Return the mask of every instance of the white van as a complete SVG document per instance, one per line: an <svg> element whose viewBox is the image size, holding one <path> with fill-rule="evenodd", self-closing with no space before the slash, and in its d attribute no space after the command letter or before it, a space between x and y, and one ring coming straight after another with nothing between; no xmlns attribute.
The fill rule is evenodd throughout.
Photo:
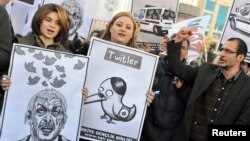
<svg viewBox="0 0 250 141"><path fill-rule="evenodd" d="M174 23L176 15L175 12L169 9L157 7L148 7L141 9L139 12L135 13L134 14L135 19L141 24L141 30L149 31L152 32L157 35L163 35L163 34L168 32L168 29L171 29L171 25Z"/></svg>
<svg viewBox="0 0 250 141"><path fill-rule="evenodd" d="M229 18L230 24L231 29L235 30L239 29L245 32L250 33L250 2L247 2L243 4L236 8L234 12L231 13Z"/></svg>

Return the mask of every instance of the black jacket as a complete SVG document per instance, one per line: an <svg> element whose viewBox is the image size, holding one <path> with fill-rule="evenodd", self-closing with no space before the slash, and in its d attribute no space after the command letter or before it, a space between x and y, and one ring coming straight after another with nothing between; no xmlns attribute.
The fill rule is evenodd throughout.
<svg viewBox="0 0 250 141"><path fill-rule="evenodd" d="M186 102L188 98L191 89L189 85L185 84L179 89L176 88L172 82L175 76L168 70L167 65L168 60L166 56L164 59L160 59L157 67L154 86L153 87L153 91L160 91L160 94L157 94L154 99L147 111L145 119L141 137L141 141L170 141L184 113Z"/></svg>
<svg viewBox="0 0 250 141"><path fill-rule="evenodd" d="M195 106L196 101L201 97L208 88L215 80L222 69L217 65L206 63L198 67L192 67L179 63L178 59L180 56L181 46L181 42L179 43L172 43L168 44L169 62L168 61L169 68L175 75L187 82L192 83L192 90L186 106L184 118L183 118L173 139L173 141L188 141L190 137L190 133L192 125L193 113ZM250 83L250 79L245 73L241 73L230 92L223 106L218 120L214 124L224 125L229 124L235 124L233 125L241 124L250 125Z"/></svg>

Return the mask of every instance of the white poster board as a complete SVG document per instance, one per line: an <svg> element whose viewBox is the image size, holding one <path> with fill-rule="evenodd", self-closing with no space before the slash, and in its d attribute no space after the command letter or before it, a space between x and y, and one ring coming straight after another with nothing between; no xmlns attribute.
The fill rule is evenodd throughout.
<svg viewBox="0 0 250 141"><path fill-rule="evenodd" d="M190 46L188 52L188 63L189 63L199 57L201 52L202 52L203 45L203 41L205 36L205 32L208 24L211 18L211 16L210 15L207 15L199 17L189 19L175 24L171 27L173 28L169 30L169 34L170 36L173 34L178 33L181 27L189 27L191 30L193 34L189 39L190 41Z"/></svg>
<svg viewBox="0 0 250 141"><path fill-rule="evenodd" d="M86 86L89 90L89 97L84 107L81 133L81 137L86 139L111 141L118 140L125 140L132 141L139 140L144 120L146 108L146 94L151 89L153 82L156 68L158 60L158 56L154 55L131 48L109 42L96 38L92 38L90 45L89 53L88 53L91 58L88 72L88 76L86 80Z"/></svg>
<svg viewBox="0 0 250 141"><path fill-rule="evenodd" d="M10 15L13 29L14 29L15 34L19 34L23 36L24 36L28 33L31 32L31 24L33 17L33 16L39 7L41 6L42 0L34 0L33 3L34 1L33 5L27 4L23 2L14 0L8 3L8 5L12 5L10 7Z"/></svg>
<svg viewBox="0 0 250 141"><path fill-rule="evenodd" d="M230 11L230 15L229 16L223 33L222 34L220 43L218 47L216 48L219 48L224 42L230 38L235 37L239 38L246 42L246 43L248 47L248 52L245 61L249 63L250 63L250 42L249 38L250 32L250 18L249 20L250 12L250 0L242 0L238 1L234 0L233 2L232 0L232 7Z"/></svg>
<svg viewBox="0 0 250 141"><path fill-rule="evenodd" d="M138 41L141 42L145 42L150 43L151 47L154 49L158 48L162 39L163 35L168 33L168 30L172 28L170 27L175 23L176 19L178 4L179 0L174 0L176 1L170 0L134 0L132 6L132 11L133 15L137 21L141 24L141 30L138 34Z"/></svg>
<svg viewBox="0 0 250 141"><path fill-rule="evenodd" d="M82 103L83 99L81 90L85 83L87 69L89 58L81 55L77 55L49 50L42 48L38 48L30 46L18 44L14 44L11 59L9 73L12 82L9 90L5 94L5 101L2 116L3 114L2 123L1 140L6 141L13 141L30 138L31 132L40 139L52 140L51 135L62 139L78 140L82 109L83 108Z"/></svg>
<svg viewBox="0 0 250 141"><path fill-rule="evenodd" d="M25 4L33 6L31 5L33 5L35 0L15 0Z"/></svg>

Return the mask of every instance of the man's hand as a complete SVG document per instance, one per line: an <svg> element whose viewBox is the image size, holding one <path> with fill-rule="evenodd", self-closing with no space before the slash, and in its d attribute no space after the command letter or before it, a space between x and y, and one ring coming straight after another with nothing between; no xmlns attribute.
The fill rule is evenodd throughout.
<svg viewBox="0 0 250 141"><path fill-rule="evenodd" d="M192 36L192 33L191 28L187 27L182 27L178 32L178 33L175 39L175 42L180 42L184 39L186 39Z"/></svg>

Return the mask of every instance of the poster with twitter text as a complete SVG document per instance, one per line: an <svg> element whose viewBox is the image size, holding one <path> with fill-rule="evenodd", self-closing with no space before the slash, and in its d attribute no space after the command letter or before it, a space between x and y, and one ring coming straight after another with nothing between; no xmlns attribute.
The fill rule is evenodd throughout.
<svg viewBox="0 0 250 141"><path fill-rule="evenodd" d="M92 38L88 54L90 58L90 62L86 82L86 86L89 90L88 98L84 105L81 130L81 138L93 140L102 140L106 141L111 140L123 140L134 141L139 140L144 120L146 109L146 95L151 88L153 83L156 68L158 60L158 56L136 49L106 41L96 38Z"/></svg>

